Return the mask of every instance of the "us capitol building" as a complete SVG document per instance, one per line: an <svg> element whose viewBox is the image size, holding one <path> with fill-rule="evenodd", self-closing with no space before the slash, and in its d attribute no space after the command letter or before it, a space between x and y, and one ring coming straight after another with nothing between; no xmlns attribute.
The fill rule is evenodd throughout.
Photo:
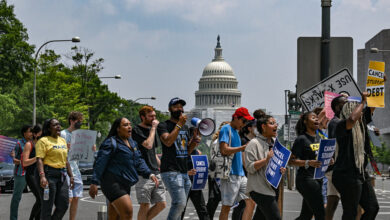
<svg viewBox="0 0 390 220"><path fill-rule="evenodd" d="M217 40L217 45L215 49L215 56L211 63L207 64L199 81L199 88L195 93L195 108L187 113L189 120L193 117L204 118L210 118L216 121L216 130L222 121L230 121L234 112L241 104L241 92L237 89L238 82L234 74L232 67L226 62L222 56L222 48L220 42L220 38L218 35Z"/></svg>

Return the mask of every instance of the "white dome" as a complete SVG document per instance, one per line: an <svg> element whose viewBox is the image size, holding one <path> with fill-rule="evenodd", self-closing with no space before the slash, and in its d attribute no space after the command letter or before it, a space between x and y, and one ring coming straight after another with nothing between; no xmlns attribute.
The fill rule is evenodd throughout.
<svg viewBox="0 0 390 220"><path fill-rule="evenodd" d="M218 35L217 41L217 45L215 49L215 56L211 63L207 64L203 70L203 74L199 81L199 89L195 93L195 97L196 99L195 104L196 108L207 108L211 107L224 108L232 108L240 106L241 102L241 92L237 89L238 82L234 74L232 67L223 59L222 54L222 49L220 43L220 39Z"/></svg>
<svg viewBox="0 0 390 220"><path fill-rule="evenodd" d="M228 63L223 60L217 60L219 61L214 61L210 63L207 65L206 66L203 71L202 77L204 77L216 75L220 77L221 75L228 76L233 76L234 78L234 73L232 68Z"/></svg>

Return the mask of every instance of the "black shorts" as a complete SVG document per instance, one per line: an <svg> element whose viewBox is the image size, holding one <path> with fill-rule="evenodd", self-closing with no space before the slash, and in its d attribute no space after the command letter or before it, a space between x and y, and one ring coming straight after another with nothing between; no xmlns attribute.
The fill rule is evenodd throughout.
<svg viewBox="0 0 390 220"><path fill-rule="evenodd" d="M112 202L126 194L130 195L130 184L127 184L120 180L120 177L119 177L115 175L110 172L106 171L103 175L101 181L101 189L106 198L111 202Z"/></svg>

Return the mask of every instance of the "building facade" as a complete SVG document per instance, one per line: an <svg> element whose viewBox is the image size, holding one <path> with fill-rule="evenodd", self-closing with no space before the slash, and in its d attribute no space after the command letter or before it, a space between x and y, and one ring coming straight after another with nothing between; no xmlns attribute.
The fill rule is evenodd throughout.
<svg viewBox="0 0 390 220"><path fill-rule="evenodd" d="M390 146L390 90L389 86L390 66L390 52L384 52L372 53L370 48L377 48L380 50L390 50L390 29L386 29L381 31L368 41L366 43L364 49L358 49L358 67L357 69L358 85L362 92L366 90L366 84L369 61L371 60L376 61L380 61L385 62L385 72L387 76L388 80L385 84L385 108L376 108L374 115L373 120L376 126L380 129L382 140L386 142L387 146Z"/></svg>

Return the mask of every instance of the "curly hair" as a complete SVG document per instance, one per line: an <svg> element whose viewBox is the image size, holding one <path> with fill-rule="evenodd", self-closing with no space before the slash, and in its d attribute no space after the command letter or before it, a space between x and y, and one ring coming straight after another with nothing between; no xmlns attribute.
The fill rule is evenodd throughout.
<svg viewBox="0 0 390 220"><path fill-rule="evenodd" d="M307 128L305 122L308 118L310 114L316 114L312 111L307 111L309 112L306 112L300 116L300 118L297 123L295 128L297 133L297 135L303 135L307 130Z"/></svg>

